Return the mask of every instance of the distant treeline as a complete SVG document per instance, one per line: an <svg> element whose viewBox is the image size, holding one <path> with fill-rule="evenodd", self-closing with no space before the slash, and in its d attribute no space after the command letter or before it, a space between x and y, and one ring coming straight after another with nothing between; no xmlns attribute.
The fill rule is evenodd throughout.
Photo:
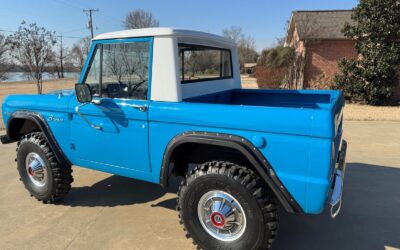
<svg viewBox="0 0 400 250"><path fill-rule="evenodd" d="M0 64L0 71L2 71L2 69L8 69L8 72L26 72L28 71L26 65L25 67L20 65L12 64ZM64 72L79 72L81 71L80 68L75 66L71 63L65 63L64 66ZM54 66L46 66L43 72L47 72L54 73L58 72L58 68Z"/></svg>

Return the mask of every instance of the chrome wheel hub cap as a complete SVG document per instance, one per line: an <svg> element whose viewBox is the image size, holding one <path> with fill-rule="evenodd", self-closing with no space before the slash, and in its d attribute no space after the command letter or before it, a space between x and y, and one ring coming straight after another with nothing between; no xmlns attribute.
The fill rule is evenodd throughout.
<svg viewBox="0 0 400 250"><path fill-rule="evenodd" d="M46 167L44 161L37 153L32 152L27 155L25 163L26 167L26 170L29 178L35 186L42 187L46 184L47 175L47 172Z"/></svg>
<svg viewBox="0 0 400 250"><path fill-rule="evenodd" d="M219 240L224 241L234 241L242 236L246 228L246 217L242 207L234 197L227 193L222 191L209 191L200 198L198 205L198 217L203 227L210 235Z"/></svg>

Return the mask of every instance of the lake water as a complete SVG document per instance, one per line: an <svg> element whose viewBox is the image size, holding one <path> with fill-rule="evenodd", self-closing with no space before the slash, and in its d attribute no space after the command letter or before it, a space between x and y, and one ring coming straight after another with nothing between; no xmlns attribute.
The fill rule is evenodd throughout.
<svg viewBox="0 0 400 250"><path fill-rule="evenodd" d="M1 82L9 82L22 81L31 80L33 79L28 79L26 75L22 72L11 72L6 76L8 77L7 80ZM64 77L67 78L79 78L80 72L64 72ZM47 80L56 79L58 78L57 74L51 74L46 72L44 73L43 74L43 80Z"/></svg>

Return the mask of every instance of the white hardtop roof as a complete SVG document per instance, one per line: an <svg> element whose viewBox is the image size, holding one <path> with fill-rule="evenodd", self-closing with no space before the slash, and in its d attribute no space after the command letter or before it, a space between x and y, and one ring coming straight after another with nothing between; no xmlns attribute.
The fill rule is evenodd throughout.
<svg viewBox="0 0 400 250"><path fill-rule="evenodd" d="M118 39L124 38L145 37L152 37L173 36L184 37L199 38L203 38L213 40L217 40L225 43L234 45L234 41L230 39L220 36L204 32L186 29L176 28L171 28L162 27L158 28L153 28L135 29L118 31L100 34L93 38L93 40Z"/></svg>

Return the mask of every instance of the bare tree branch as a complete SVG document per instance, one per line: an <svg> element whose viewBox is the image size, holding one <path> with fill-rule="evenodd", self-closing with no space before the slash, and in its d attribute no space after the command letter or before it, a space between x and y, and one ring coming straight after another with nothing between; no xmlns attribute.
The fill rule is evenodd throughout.
<svg viewBox="0 0 400 250"><path fill-rule="evenodd" d="M303 13L297 17L296 22L298 32L302 39L306 41L313 39L319 38L319 34L323 31L321 26L319 25L318 24L318 19L312 17L316 14L311 12L309 13L304 12L306 13Z"/></svg>
<svg viewBox="0 0 400 250"><path fill-rule="evenodd" d="M229 27L231 28L227 28L223 29L222 34L223 36L228 38L232 40L237 44L239 44L243 37L242 30L242 28L240 27L234 26Z"/></svg>
<svg viewBox="0 0 400 250"><path fill-rule="evenodd" d="M125 19L124 24L125 29L136 29L154 27L158 27L159 25L159 21L155 18L151 12L149 12L142 10L136 10L129 13L128 13Z"/></svg>
<svg viewBox="0 0 400 250"><path fill-rule="evenodd" d="M80 71L82 70L87 56L89 52L91 42L91 38L89 36L81 39L72 46L71 53L71 61Z"/></svg>
<svg viewBox="0 0 400 250"><path fill-rule="evenodd" d="M8 43L10 44L12 51L12 55L22 67L28 76L36 80L38 92L40 95L42 92L42 83L43 73L54 59L54 54L52 50L53 46L56 44L55 33L48 31L44 28L38 26L34 23L29 25L22 21L21 25L16 32L8 37Z"/></svg>
<svg viewBox="0 0 400 250"><path fill-rule="evenodd" d="M10 63L7 63L7 54L9 51L9 47L4 36L0 34L0 81L6 80L7 78L7 74L11 68Z"/></svg>
<svg viewBox="0 0 400 250"><path fill-rule="evenodd" d="M245 63L254 63L256 62L258 57L258 53L256 51L255 41L254 37L253 37L249 35L247 36L243 34L242 29L241 27L232 26L232 27L225 29L223 29L222 34L223 36L228 38L232 40L237 44L239 61L241 68L243 69Z"/></svg>

